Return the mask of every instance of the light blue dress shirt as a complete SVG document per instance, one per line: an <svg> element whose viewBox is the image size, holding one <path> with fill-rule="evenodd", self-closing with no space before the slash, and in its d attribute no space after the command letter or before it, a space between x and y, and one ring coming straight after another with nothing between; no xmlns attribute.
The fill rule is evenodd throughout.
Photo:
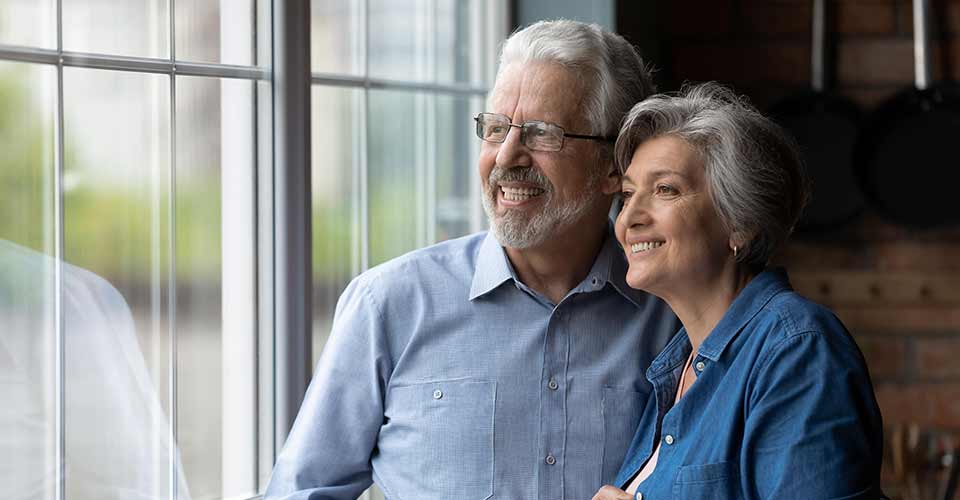
<svg viewBox="0 0 960 500"><path fill-rule="evenodd" d="M509 499L586 500L603 484L612 481L623 459L651 388L643 371L680 325L664 302L625 285L626 263L611 230L587 277L556 304L519 281L502 248L491 235L480 233L418 250L374 268L355 279L341 296L330 336L292 431L278 460L266 494L267 499L354 499L374 480L389 500Z"/></svg>
<svg viewBox="0 0 960 500"><path fill-rule="evenodd" d="M698 379L675 405L678 382L692 348L685 330L681 330L652 364L646 376L655 386L616 484L624 488L651 455L657 441L661 445L655 469L637 489L636 500L693 499L716 500L759 499L875 500L880 498L879 478L882 455L882 422L865 362L852 337L831 311L794 293L783 270L769 269L758 275L742 290L713 331L704 339L691 363Z"/></svg>

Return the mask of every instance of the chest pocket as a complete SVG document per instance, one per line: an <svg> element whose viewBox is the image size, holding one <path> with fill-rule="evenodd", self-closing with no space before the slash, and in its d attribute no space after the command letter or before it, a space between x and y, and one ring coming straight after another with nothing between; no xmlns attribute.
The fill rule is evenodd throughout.
<svg viewBox="0 0 960 500"><path fill-rule="evenodd" d="M735 500L743 498L739 482L739 472L736 464L729 462L721 462L717 463L685 466L680 468L674 490L674 498L706 500Z"/></svg>
<svg viewBox="0 0 960 500"><path fill-rule="evenodd" d="M378 475L389 498L400 498L391 491L421 491L420 498L459 498L467 500L485 500L493 495L493 440L496 383L469 379L461 379L423 383L391 388L386 399L385 416L388 420L381 429L379 454L394 466Z"/></svg>
<svg viewBox="0 0 960 500"><path fill-rule="evenodd" d="M602 405L603 421L603 447L601 484L612 484L620 467L637 428L647 399L647 394L634 391L611 388L604 388Z"/></svg>

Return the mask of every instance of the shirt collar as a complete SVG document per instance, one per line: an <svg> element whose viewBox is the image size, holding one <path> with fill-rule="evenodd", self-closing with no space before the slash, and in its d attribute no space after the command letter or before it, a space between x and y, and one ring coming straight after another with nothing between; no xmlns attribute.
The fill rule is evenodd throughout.
<svg viewBox="0 0 960 500"><path fill-rule="evenodd" d="M791 289L786 272L781 268L769 268L753 278L734 300L722 318L699 347L698 354L714 362L718 361L720 356L730 343L738 334L776 294ZM648 379L652 380L660 376L665 372L673 370L687 359L691 348L685 328L681 329L654 360L647 372Z"/></svg>
<svg viewBox="0 0 960 500"><path fill-rule="evenodd" d="M625 282L627 262L615 238L612 222L607 228L607 233L603 244L585 280L573 291L584 292L602 290L608 282L616 291L639 308L643 301L644 292L632 288ZM469 298L472 300L493 290L508 280L519 281L505 251L492 233L488 232L479 250Z"/></svg>
<svg viewBox="0 0 960 500"><path fill-rule="evenodd" d="M717 361L730 342L743 328L770 300L774 296L783 291L792 289L790 285L785 270L781 268L772 268L763 271L751 280L735 299L720 321L699 347L699 353L713 361Z"/></svg>

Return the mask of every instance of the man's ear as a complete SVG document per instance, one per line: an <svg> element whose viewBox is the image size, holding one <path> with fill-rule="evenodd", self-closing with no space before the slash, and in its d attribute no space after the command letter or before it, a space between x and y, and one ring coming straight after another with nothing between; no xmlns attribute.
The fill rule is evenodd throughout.
<svg viewBox="0 0 960 500"><path fill-rule="evenodd" d="M611 164L609 174L602 180L602 189L603 193L608 195L620 192L621 188L622 178L620 173L616 166Z"/></svg>

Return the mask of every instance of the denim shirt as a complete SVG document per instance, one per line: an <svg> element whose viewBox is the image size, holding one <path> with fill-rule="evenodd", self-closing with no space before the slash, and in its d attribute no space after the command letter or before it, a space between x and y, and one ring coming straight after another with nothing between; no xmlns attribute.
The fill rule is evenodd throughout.
<svg viewBox="0 0 960 500"><path fill-rule="evenodd" d="M348 287L339 301L332 330L299 414L278 460L266 492L266 499L354 499L374 480L389 500L502 499L586 500L603 484L614 480L652 387L643 376L648 365L680 326L663 301L627 286L625 258L610 231L587 276L557 304L520 282L497 239L482 233L450 241L404 255L360 275Z"/></svg>
<svg viewBox="0 0 960 500"><path fill-rule="evenodd" d="M624 489L653 451L656 440L661 446L655 471L638 488L636 499L878 499L882 448L881 418L863 356L842 323L828 310L794 293L783 270L766 270L751 280L702 344L692 362L698 379L674 406L678 382L692 348L685 330L681 329L646 372L654 388L615 484Z"/></svg>

